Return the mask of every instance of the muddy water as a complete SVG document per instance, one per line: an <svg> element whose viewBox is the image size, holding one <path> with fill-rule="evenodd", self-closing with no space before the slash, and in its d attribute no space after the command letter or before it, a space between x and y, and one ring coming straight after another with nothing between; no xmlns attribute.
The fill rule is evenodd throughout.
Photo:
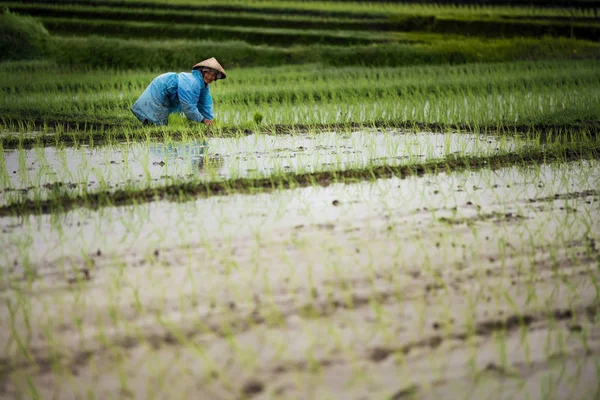
<svg viewBox="0 0 600 400"><path fill-rule="evenodd" d="M69 212L64 215L0 219L0 227L6 234L0 243L8 264L16 262L21 266L23 260L43 265L51 261L70 259L70 255L77 253L94 254L97 249L107 249L118 254L132 248L141 253L151 253L155 247L183 246L187 243L243 236L260 236L278 229L318 224L326 228L340 218L345 219L350 215L358 221L365 221L375 214L372 224L385 224L385 217L394 214L451 219L458 221L468 217L499 212L498 218L508 212L522 214L520 208L531 199L546 198L564 194L594 192L600 187L600 161L586 161L577 163L536 166L529 168L514 167L493 171L485 170L399 179L386 179L349 185L337 184L326 187L313 187L254 195L238 195L208 198L186 203L157 202L131 207L106 208L95 211L84 209ZM500 209L486 209L485 204L500 204Z"/></svg>
<svg viewBox="0 0 600 400"><path fill-rule="evenodd" d="M207 198L185 203L160 202L95 210L82 209L56 215L1 218L0 326L0 348L5 373L0 376L0 398L26 398L34 386L42 398L77 398L93 392L98 398L248 398L411 398L489 398L491 389L502 399L523 398L546 399L551 392L561 399L589 399L589 388L598 388L597 360L600 355L600 326L597 319L600 245L600 161L589 161L487 171L483 170L278 191L270 193Z"/></svg>
<svg viewBox="0 0 600 400"><path fill-rule="evenodd" d="M423 133L417 134L399 134L395 132L361 132L348 134L330 133L290 136L253 135L237 139L214 138L207 141L160 143L133 143L99 147L60 148L50 147L25 150L8 150L4 152L4 161L0 169L2 188L0 203L4 204L26 198L44 198L51 192L83 193L87 191L110 190L164 185L175 180L205 180L268 176L273 173L306 172L334 169L360 168L370 164L394 165L427 161L453 155L473 154L482 155L509 150L517 146L513 141L491 136Z"/></svg>

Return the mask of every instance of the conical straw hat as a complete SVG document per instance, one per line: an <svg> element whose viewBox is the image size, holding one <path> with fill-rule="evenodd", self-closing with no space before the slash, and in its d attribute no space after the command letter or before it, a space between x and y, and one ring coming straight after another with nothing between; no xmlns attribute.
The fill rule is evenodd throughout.
<svg viewBox="0 0 600 400"><path fill-rule="evenodd" d="M215 70L219 72L220 72L221 76L216 79L224 79L226 78L226 74L223 68L216 59L217 58L212 57L210 58L202 61L194 65L193 69L198 69L202 67L207 67Z"/></svg>

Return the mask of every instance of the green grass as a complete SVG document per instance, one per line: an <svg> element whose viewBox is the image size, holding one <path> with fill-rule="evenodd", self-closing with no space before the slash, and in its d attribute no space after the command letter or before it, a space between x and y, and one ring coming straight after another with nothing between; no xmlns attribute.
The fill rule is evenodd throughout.
<svg viewBox="0 0 600 400"><path fill-rule="evenodd" d="M535 36L550 35L575 37L593 40L599 38L600 28L593 17L575 16L567 10L556 16L530 16L527 12L507 14L487 13L483 12L479 14L434 12L413 14L406 12L382 15L378 18L368 17L359 13L342 18L334 16L308 16L289 14L283 5L277 14L271 12L262 14L245 11L209 11L196 12L172 10L158 10L139 8L59 5L4 3L14 11L39 17L50 30L57 33L84 34L100 33L113 36L146 37L189 37L194 34L207 33L191 26L207 26L213 39L236 39L243 38L249 42L301 44L307 40L303 34L296 38L268 32L270 28L282 28L300 30L322 30L334 32L344 30L366 32L397 31L424 31L447 34L457 34L496 37L507 36ZM254 27L254 31L237 31L228 27ZM121 27L112 25L107 20L117 20L126 23ZM348 37L347 43L356 42L356 38ZM322 37L322 42L329 38Z"/></svg>
<svg viewBox="0 0 600 400"><path fill-rule="evenodd" d="M280 14L263 14L244 11L236 11L222 12L206 10L198 11L163 9L118 7L46 4L1 3L5 6L18 13L40 17L67 18L82 20L92 19L111 20L118 19L128 21L161 22L172 24L176 23L210 25L214 27L231 26L274 28L319 29L335 30L340 29L351 30L375 28L389 30L387 18L383 17L377 19L366 18L362 15L358 14L344 18L322 16L324 17L286 14L284 9Z"/></svg>
<svg viewBox="0 0 600 400"><path fill-rule="evenodd" d="M235 1L223 4L207 3L195 9L173 7L162 14L163 3L107 2L48 3L42 5L29 1L24 3L8 2L0 3L24 13L31 12L55 35L47 53L60 64L70 66L91 66L95 68L130 69L149 68L156 69L187 68L197 62L198 54L212 54L228 67L275 66L297 64L396 66L557 59L597 59L600 52L597 40L600 35L600 23L566 9L534 16L525 8L511 8L512 12L503 12L497 8L464 8L449 6L400 6L348 3L342 4L305 2L255 2L245 6ZM384 14L362 12L380 8L390 11Z"/></svg>
<svg viewBox="0 0 600 400"><path fill-rule="evenodd" d="M31 17L24 17L15 15L7 11L0 10L0 62L5 61L31 59L41 59L53 53L53 41L48 32L40 22Z"/></svg>
<svg viewBox="0 0 600 400"><path fill-rule="evenodd" d="M205 1L200 4L192 3L188 0L162 1L116 0L69 0L68 4L83 6L92 4L96 6L127 8L132 9L183 10L189 11L250 12L261 14L275 14L346 17L353 16L360 16L364 18L379 18L391 15L429 15L469 17L509 16L544 17L561 16L576 17L591 17L595 16L593 8L575 7L538 7L530 5L506 6L465 5L467 6L431 4L375 2L329 2L307 1L254 1L250 2L243 0ZM47 4L64 5L62 0L54 0L41 2L36 0L23 1L24 3L49 5ZM1 1L8 4L15 3L10 1Z"/></svg>
<svg viewBox="0 0 600 400"><path fill-rule="evenodd" d="M331 126L436 127L443 130L457 128L465 131L521 129L528 126L586 124L595 132L600 108L600 70L596 61L550 61L536 63L530 62L394 68L327 68L317 65L271 68L232 69L228 78L212 87L218 124L211 131L213 135L242 133L247 129L268 132L281 132ZM76 126L94 128L93 132L79 132L81 140L102 135L101 125L116 132L105 132L122 138L145 134L135 132L139 124L128 109L155 75L149 72L60 69L58 65L45 64L30 77L29 64L25 63L22 71L15 71L16 64L9 64L3 72L0 68L0 91L9 94L0 99L3 128L24 131L35 126L69 130ZM166 132L194 131L193 125L174 115ZM252 120L257 111L265 117L259 126ZM5 146L12 140L4 137Z"/></svg>
<svg viewBox="0 0 600 400"><path fill-rule="evenodd" d="M221 96L240 94L241 99L249 95L264 96L265 100L278 100L268 98L270 93L287 92L300 89L305 91L312 89L317 92L324 89L342 90L357 84L361 87L373 86L377 91L383 84L416 89L421 86L425 90L454 86L458 88L464 85L472 90L478 88L485 90L493 88L504 89L517 88L521 85L529 89L535 89L546 81L560 80L577 82L583 79L582 85L592 84L600 69L595 60L565 61L516 62L510 63L485 63L465 65L436 65L412 67L374 67L357 68L353 66L333 68L324 68L320 65L289 65L270 68L259 67L231 69L232 73L226 80L219 81L213 87ZM7 94L16 93L58 92L63 93L84 94L108 91L123 92L142 90L161 70L149 65L135 70L120 70L85 67L70 67L51 62L34 62L0 63L0 91Z"/></svg>
<svg viewBox="0 0 600 400"><path fill-rule="evenodd" d="M335 31L311 29L257 28L241 26L227 27L202 24L185 23L178 23L174 25L170 23L136 22L92 19L88 21L63 18L54 18L44 17L39 19L50 32L57 35L80 36L96 35L108 37L154 39L154 40L199 38L214 41L231 41L240 40L254 45L266 44L273 46L287 47L296 45L324 44L349 46L390 41L390 37L384 33L357 31Z"/></svg>
<svg viewBox="0 0 600 400"><path fill-rule="evenodd" d="M158 69L187 68L197 62L198 54L211 54L223 62L225 67L278 66L282 65L318 63L334 66L352 65L357 66L397 66L439 64L454 64L530 60L598 58L599 48L597 43L573 40L547 38L539 39L515 38L511 39L487 39L451 37L447 40L429 36L421 37L421 33L401 39L414 42L347 46L328 46L315 44L308 46L279 47L252 45L242 42L222 42L186 40L169 40L151 41L136 39L119 39L94 36L86 37L56 37L56 61L64 65L77 65L121 69L148 68Z"/></svg>

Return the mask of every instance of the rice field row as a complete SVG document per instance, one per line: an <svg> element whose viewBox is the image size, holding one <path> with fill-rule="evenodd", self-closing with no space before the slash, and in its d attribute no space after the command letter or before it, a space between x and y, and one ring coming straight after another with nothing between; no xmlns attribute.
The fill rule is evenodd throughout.
<svg viewBox="0 0 600 400"><path fill-rule="evenodd" d="M532 0L525 8L510 0L489 0L512 6L416 4L371 1L123 0L0 1L37 14L53 35L32 18L0 13L1 46L0 59L42 58L0 63L0 327L0 398L339 399L522 399L586 400L600 396L600 245L600 44L578 39L583 29L595 39L597 2ZM155 76L166 71L187 71L200 59L215 56L227 70L227 79L211 84L216 123L209 128L173 114L167 127L142 126L128 109ZM170 39L153 39L166 34L164 20L174 21ZM212 38L203 37L217 22L223 26ZM39 40L14 44L33 31ZM537 37L540 32L561 27L550 34L569 37Z"/></svg>
<svg viewBox="0 0 600 400"><path fill-rule="evenodd" d="M384 102L390 99L405 97L413 98L424 97L434 98L443 95L473 97L484 95L501 95L504 90L514 91L515 95L532 92L543 94L571 87L584 90L598 86L600 82L600 70L589 70L578 73L560 72L547 76L541 74L532 78L515 76L500 80L494 80L479 76L467 76L463 79L444 79L437 82L429 78L409 82L391 81L385 76L370 78L367 73L346 82L340 79L322 80L307 84L305 88L297 89L294 83L262 85L245 85L215 86L215 96L221 106L284 104L300 102L308 104L339 103L346 98L351 103L372 99ZM138 88L128 85L127 89L115 89L95 92L56 93L49 100L47 91L32 92L22 96L16 101L3 101L0 105L8 111L13 106L18 109L21 105L57 104L64 109L69 108L80 111L93 110L100 108L125 108L126 104L135 101ZM84 98L79 96L84 93Z"/></svg>
<svg viewBox="0 0 600 400"><path fill-rule="evenodd" d="M275 125L303 126L335 124L383 124L414 123L471 126L474 131L485 128L489 129L531 124L554 124L592 120L597 115L599 100L597 87L583 88L570 92L563 91L568 86L542 90L534 95L529 91L516 91L512 95L465 93L454 94L446 93L435 96L424 96L420 94L398 98L386 98L374 100L375 96L354 96L345 104L312 100L297 106L291 103L268 105L264 103L245 105L219 105L218 112L219 124L215 127L230 129L237 126L241 130L249 128L268 129ZM59 104L66 97L57 95L55 102L41 96L11 105L8 113L1 118L6 129L30 123L51 127L65 123L71 127L75 117L82 127L86 124L131 127L138 124L127 108L131 102L131 98L111 99L101 93L82 101L69 99ZM178 129L186 125L184 119L172 116L172 125ZM254 122L256 114L261 120L260 125Z"/></svg>
<svg viewBox="0 0 600 400"><path fill-rule="evenodd" d="M395 86L425 86L434 91L436 82L441 86L464 85L471 88L478 86L490 88L509 89L502 84L536 88L545 81L592 79L600 73L598 62L591 60L566 61L549 61L475 64L443 66L435 65L412 67L391 67L365 68L347 67L331 68L318 65L284 66L266 68L233 68L234 74L226 80L217 82L214 91L220 95L241 91L245 94L283 89L289 92L292 88L339 89L352 85L378 87L383 84ZM143 90L160 71L147 66L147 71L140 69L133 70L91 69L78 67L70 68L54 63L37 62L0 63L0 91L7 93L26 93L49 92L86 94L90 92L126 91Z"/></svg>
<svg viewBox="0 0 600 400"><path fill-rule="evenodd" d="M322 44L347 46L360 44L379 43L394 39L386 34L356 31L340 31L270 28L234 27L177 23L179 24L165 23L135 22L93 19L89 21L60 18L42 17L38 18L51 33L66 36L77 36L96 35L110 37L160 39L187 39L191 37L205 38L215 41L241 40L253 44L265 44L286 47L294 45Z"/></svg>
<svg viewBox="0 0 600 400"><path fill-rule="evenodd" d="M379 44L347 46L316 44L286 47L255 45L240 41L215 41L205 38L199 40L191 39L154 40L109 38L94 35L77 37L54 36L44 48L49 50L51 59L66 67L90 67L112 69L155 69L168 70L174 68L187 69L195 63L198 54L212 54L220 59L228 60L227 68L256 66L273 67L285 65L318 63L327 66L395 66L455 64L568 59L598 59L599 45L595 42L572 39L547 37L539 38L509 38L503 39L468 37L453 35L447 36L420 32L412 33L391 33L393 40Z"/></svg>
<svg viewBox="0 0 600 400"><path fill-rule="evenodd" d="M394 168L402 166L418 166L424 163L437 163L448 158L505 156L537 143L539 139L520 140L512 137L497 137L486 135L420 133L416 134L402 134L396 130L380 131L363 131L274 136L264 135L235 138L209 138L205 140L149 141L125 144L115 143L96 148L87 146L75 147L54 147L8 150L0 167L0 186L4 187L4 193L0 198L0 204L21 203L26 200L39 201L58 194L79 196L118 190L132 191L169 186L196 185L218 181L227 187L228 182L242 178L249 181L268 178L274 181L282 174L289 175L282 180L292 181L297 176L326 172L334 174L362 170L384 165ZM215 187L207 192L220 192Z"/></svg>
<svg viewBox="0 0 600 400"><path fill-rule="evenodd" d="M585 89L598 86L600 82L600 68L577 71L560 71L550 74L538 74L534 72L527 76L512 76L501 79L493 76L469 75L453 78L447 77L436 80L430 76L417 80L391 79L384 74L372 73L348 74L348 80L319 78L301 88L296 87L300 83L276 81L269 84L254 83L246 84L216 84L214 91L218 93L219 105L227 106L246 105L281 104L301 102L309 104L319 103L339 103L346 98L350 104L360 99L374 99L385 101L391 98L421 96L460 95L471 96L485 94L500 94L508 89L515 92L535 92L556 91L569 87ZM71 107L76 110L85 110L92 106L110 108L131 103L137 98L136 93L149 83L147 79L142 87L136 87L129 83L124 87L92 93L89 89L68 93L61 90L51 98L64 107ZM19 101L10 103L6 101L0 104L9 111L10 104L19 105L25 103L36 105L47 92L31 90L29 94L20 96ZM309 68L316 76L320 68ZM77 95L83 93L87 94L83 100Z"/></svg>
<svg viewBox="0 0 600 400"><path fill-rule="evenodd" d="M116 19L127 21L177 23L207 25L212 25L213 27L234 26L276 28L346 30L369 30L375 28L381 30L393 30L387 18L383 17L377 19L367 18L363 15L358 14L344 18L323 16L309 16L286 14L284 9L280 14L264 14L241 11L220 12L203 9L202 11L176 10L166 8L159 10L148 8L114 7L100 6L96 4L92 6L62 4L7 2L0 1L2 5L17 13L39 17L65 18L85 20L90 19L98 19L105 20Z"/></svg>
<svg viewBox="0 0 600 400"><path fill-rule="evenodd" d="M178 22L174 25L173 21L154 22L143 15L133 21L120 17L116 20L105 12L94 16L91 12L83 17L76 15L68 17L59 10L53 13L40 10L33 12L51 33L65 35L98 35L115 37L160 39L173 38L209 37L213 40L243 40L249 43L276 46L284 46L314 44L348 45L381 42L395 39L393 32L427 32L441 34L459 34L467 36L501 37L550 35L595 40L600 37L600 26L591 21L586 22L560 21L554 22L507 20L464 20L432 17L408 16L391 17L385 24L375 24L371 22L364 26L353 24L342 26L316 21L309 27L301 23L297 27L293 21L282 20L278 26L268 23L264 25L257 23L250 26L243 20L235 20L224 23L217 18L206 16L200 21L191 20ZM21 12L27 14L27 10L20 8ZM268 16L269 21L273 21L273 16Z"/></svg>
<svg viewBox="0 0 600 400"><path fill-rule="evenodd" d="M584 1L570 0L562 5L555 2L538 1L525 4L518 2L505 6L494 4L468 4L464 5L454 4L401 3L379 2L362 2L350 1L346 2L286 1L254 1L250 3L243 0L206 1L201 4L192 4L185 0L167 1L113 0L52 0L41 2L37 0L21 0L18 4L37 4L63 6L90 6L139 10L152 9L164 11L184 10L191 11L245 12L249 13L277 15L295 15L337 17L357 17L363 19L372 19L385 18L391 15L431 15L469 17L488 17L492 16L511 17L552 17L563 16L575 18L580 17L595 17L600 4L596 1ZM11 4L15 1L3 1L1 2Z"/></svg>
<svg viewBox="0 0 600 400"><path fill-rule="evenodd" d="M238 77L218 83L212 90L218 124L215 129L255 129L268 131L273 126L302 126L336 124L391 125L418 123L470 127L472 131L531 124L555 124L596 120L600 106L600 70L596 61L582 62L553 62L418 68L324 68L320 66L289 67L241 71ZM104 123L108 126L136 127L138 121L130 114L129 107L152 78L152 74L125 72L107 78L110 73L98 71L94 73L81 72L68 78L63 74L39 72L37 78L24 85L28 91L17 96L5 96L0 101L4 129L18 129L19 124L26 126L30 123L58 127L63 123L78 121L82 125ZM8 72L0 74L0 88L7 94L19 90L14 79L20 73ZM188 129L181 118L172 115L173 129ZM257 114L261 115L259 123L254 120Z"/></svg>
<svg viewBox="0 0 600 400"><path fill-rule="evenodd" d="M385 179L359 184L316 186L260 194L210 198L181 203L163 202L91 210L79 208L64 214L1 218L2 268L0 295L5 300L0 314L3 369L2 394L8 397L75 397L93 393L99 397L158 397L255 398L308 397L325 399L362 397L483 398L493 392L516 398L585 400L598 383L598 193L599 165L594 160L464 171L456 173Z"/></svg>
<svg viewBox="0 0 600 400"><path fill-rule="evenodd" d="M15 12L31 16L79 19L118 19L132 21L179 23L221 26L271 27L303 29L352 30L372 30L387 31L413 29L419 25L423 27L434 22L433 16L447 21L452 17L462 19L453 19L457 23L465 19L465 13L450 14L441 9L436 10L430 14L425 13L413 14L408 13L390 14L382 14L379 18L358 13L344 17L289 14L283 7L280 12L256 13L247 10L222 12L206 9L199 11L163 9L120 7L107 7L99 5L87 6L68 4L56 4L38 3L26 4L19 2L0 2ZM565 9L561 15L542 15L530 16L525 12L506 15L489 12L477 15L478 19L488 21L563 22L571 24L594 23L597 19L592 16L583 16Z"/></svg>
<svg viewBox="0 0 600 400"><path fill-rule="evenodd" d="M318 136L300 138L304 146L281 148L282 140L272 140L270 145L261 144L258 137L248 141L238 140L228 144L208 142L145 143L138 147L118 146L98 151L48 148L41 154L38 150L27 152L8 152L0 170L3 192L0 197L0 215L7 216L62 212L78 207L93 208L145 203L158 200L188 201L194 198L287 189L306 186L356 182L366 180L395 177L405 178L410 176L468 169L494 169L512 165L524 165L600 158L600 145L596 139L567 144L552 144L540 151L539 141L518 142L504 138L417 134L400 138L381 135L365 139L360 132L346 144L333 136L326 140ZM244 150L235 152L235 146Z"/></svg>

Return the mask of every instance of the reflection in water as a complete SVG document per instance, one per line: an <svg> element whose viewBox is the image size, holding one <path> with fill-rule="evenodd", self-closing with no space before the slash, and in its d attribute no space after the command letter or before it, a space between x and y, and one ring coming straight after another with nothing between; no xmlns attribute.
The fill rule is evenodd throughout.
<svg viewBox="0 0 600 400"><path fill-rule="evenodd" d="M57 187L79 194L97 190L107 191L124 188L135 190L142 187L150 187L188 180L212 181L224 179L261 178L280 173L309 173L327 170L344 170L350 168L362 168L372 165L401 165L424 162L449 156L473 154L481 156L513 150L524 142L515 142L512 137L446 133L405 133L391 129L390 131L359 131L348 133L330 132L294 135L251 135L240 137L159 143L139 142L97 147L50 147L4 151L4 162L0 162L0 205L26 198L44 198L52 188Z"/></svg>
<svg viewBox="0 0 600 400"><path fill-rule="evenodd" d="M189 161L191 165L201 171L211 168L214 169L223 165L223 158L217 154L208 154L208 141L191 141L193 142L174 143L172 142L167 144L157 143L149 146L149 152L161 161L152 163L156 165L163 165L171 160L180 160Z"/></svg>
<svg viewBox="0 0 600 400"><path fill-rule="evenodd" d="M172 142L167 144L157 143L149 146L149 150L151 154L165 161L165 162L170 159L179 159L188 160L193 164L197 164L204 158L205 151L208 147L208 143L205 141L191 141L193 142L177 143Z"/></svg>

